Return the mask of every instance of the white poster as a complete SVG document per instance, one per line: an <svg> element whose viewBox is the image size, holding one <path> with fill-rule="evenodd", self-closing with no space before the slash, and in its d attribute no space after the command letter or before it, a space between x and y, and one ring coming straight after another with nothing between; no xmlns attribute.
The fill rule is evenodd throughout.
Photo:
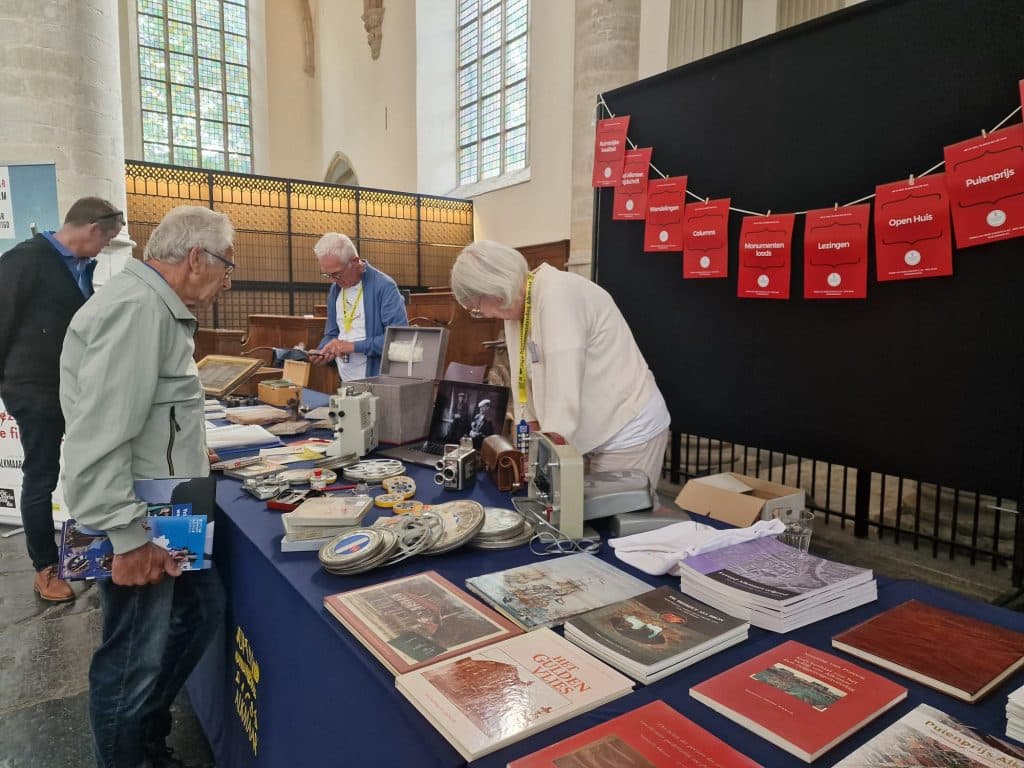
<svg viewBox="0 0 1024 768"><path fill-rule="evenodd" d="M11 188L9 166L0 166L0 240L13 240L17 239L15 230Z"/></svg>
<svg viewBox="0 0 1024 768"><path fill-rule="evenodd" d="M20 429L13 417L6 409L0 399L0 524L21 525L20 506L19 508L22 480L22 465L24 456L20 440ZM63 521L68 517L59 481L52 498L55 528L59 529Z"/></svg>

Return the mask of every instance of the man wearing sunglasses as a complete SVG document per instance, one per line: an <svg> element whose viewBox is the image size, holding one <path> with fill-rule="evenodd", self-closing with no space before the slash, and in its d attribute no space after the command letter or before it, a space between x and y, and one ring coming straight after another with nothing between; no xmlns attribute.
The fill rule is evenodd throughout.
<svg viewBox="0 0 1024 768"><path fill-rule="evenodd" d="M74 591L57 574L58 551L55 543L51 496L58 481L60 448L65 426L59 403L59 359L65 333L73 315L93 293L92 277L98 255L124 226L123 213L106 200L91 196L76 201L68 211L60 231L44 232L20 243L0 257L0 395L7 410L18 423L24 456L20 507L28 552L35 570L34 589L44 601L74 600Z"/></svg>
<svg viewBox="0 0 1024 768"><path fill-rule="evenodd" d="M203 394L194 357L195 311L209 307L232 284L234 228L227 216L204 207L182 206L171 210L149 236L143 261L132 260L96 293L69 325L60 360L60 400L68 427L64 447L64 492L78 522L106 533L114 549L110 579L97 581L103 613L103 637L90 666L90 717L98 766L147 766L158 768L181 764L164 743L171 727L170 705L223 620L224 596L216 568L183 573L168 551L151 541L144 524L148 508L133 492L134 480L209 476Z"/></svg>
<svg viewBox="0 0 1024 768"><path fill-rule="evenodd" d="M319 263L322 277L332 283L327 300L328 319L319 349L309 354L310 360L320 365L335 361L343 381L375 376L379 373L385 333L388 326L404 326L409 324L404 301L394 279L360 259L353 243L346 235L327 232L313 248Z"/></svg>

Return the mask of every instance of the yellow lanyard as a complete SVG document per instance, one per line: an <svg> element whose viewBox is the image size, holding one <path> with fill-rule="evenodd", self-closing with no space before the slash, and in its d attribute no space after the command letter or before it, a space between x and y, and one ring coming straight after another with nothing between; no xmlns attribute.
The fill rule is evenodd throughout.
<svg viewBox="0 0 1024 768"><path fill-rule="evenodd" d="M357 309L363 294L363 287L361 284L359 290L351 306L347 302L345 295L345 288L342 289L343 316L343 326L346 334L350 332L355 318Z"/></svg>
<svg viewBox="0 0 1024 768"><path fill-rule="evenodd" d="M534 277L532 273L527 273L523 318L521 322L519 357L518 386L518 396L520 404L525 405L528 401L527 372L527 361L526 350L530 332L531 318L531 301L532 285Z"/></svg>

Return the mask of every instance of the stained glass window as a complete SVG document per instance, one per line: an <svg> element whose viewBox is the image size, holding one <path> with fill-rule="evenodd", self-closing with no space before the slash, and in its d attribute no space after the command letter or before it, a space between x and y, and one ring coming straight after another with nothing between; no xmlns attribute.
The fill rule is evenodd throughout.
<svg viewBox="0 0 1024 768"><path fill-rule="evenodd" d="M458 73L456 88L458 115L458 178L461 186L526 168L527 157L528 0L459 0L457 8L457 51Z"/></svg>
<svg viewBox="0 0 1024 768"><path fill-rule="evenodd" d="M248 173L252 172L251 112L249 76L248 0L136 0L138 31L144 160Z"/></svg>

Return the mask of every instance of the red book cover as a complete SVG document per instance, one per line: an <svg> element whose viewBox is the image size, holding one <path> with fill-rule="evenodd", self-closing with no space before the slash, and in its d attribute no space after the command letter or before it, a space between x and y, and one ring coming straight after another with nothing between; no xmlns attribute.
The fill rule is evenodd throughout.
<svg viewBox="0 0 1024 768"><path fill-rule="evenodd" d="M864 204L838 208L807 211L804 238L804 299L866 299L867 285L867 254L870 205Z"/></svg>
<svg viewBox="0 0 1024 768"><path fill-rule="evenodd" d="M832 643L834 647L965 701L974 702L996 688L998 684L1024 665L1024 634L915 600L910 600L886 611L834 637ZM944 643L942 653L935 653L936 645L948 638L955 638L955 642Z"/></svg>
<svg viewBox="0 0 1024 768"><path fill-rule="evenodd" d="M646 194L648 183L648 171L653 150L649 147L626 151L620 183L615 187L612 220L643 220L646 213Z"/></svg>
<svg viewBox="0 0 1024 768"><path fill-rule="evenodd" d="M690 689L691 696L776 745L808 762L814 760L906 697L907 690L885 678L830 654L793 641L788 641Z"/></svg>
<svg viewBox="0 0 1024 768"><path fill-rule="evenodd" d="M725 198L703 202L691 203L685 207L683 278L723 278L728 276L728 226L730 198Z"/></svg>
<svg viewBox="0 0 1024 768"><path fill-rule="evenodd" d="M509 763L508 768L592 768L596 766L614 766L618 768L761 768L756 763L671 708L665 702L658 700L563 740L555 744Z"/></svg>
<svg viewBox="0 0 1024 768"><path fill-rule="evenodd" d="M957 248L964 248L1017 237L1024 235L1024 125L1017 124L991 133L945 147L946 184L949 195Z"/></svg>
<svg viewBox="0 0 1024 768"><path fill-rule="evenodd" d="M594 187L613 187L617 185L621 177L626 145L626 136L630 119L628 115L614 118L599 120L596 129L592 183Z"/></svg>
<svg viewBox="0 0 1024 768"><path fill-rule="evenodd" d="M947 276L953 273L949 207L944 174L933 174L913 181L906 180L877 186L875 204L876 280L881 281Z"/></svg>
<svg viewBox="0 0 1024 768"><path fill-rule="evenodd" d="M644 252L681 252L683 248L684 229L683 218L687 180L685 176L649 180L647 191L647 208L644 241Z"/></svg>
<svg viewBox="0 0 1024 768"><path fill-rule="evenodd" d="M739 268L737 295L741 298L774 299L790 299L791 248L794 214L780 214L765 216L747 216L743 218L739 243Z"/></svg>

